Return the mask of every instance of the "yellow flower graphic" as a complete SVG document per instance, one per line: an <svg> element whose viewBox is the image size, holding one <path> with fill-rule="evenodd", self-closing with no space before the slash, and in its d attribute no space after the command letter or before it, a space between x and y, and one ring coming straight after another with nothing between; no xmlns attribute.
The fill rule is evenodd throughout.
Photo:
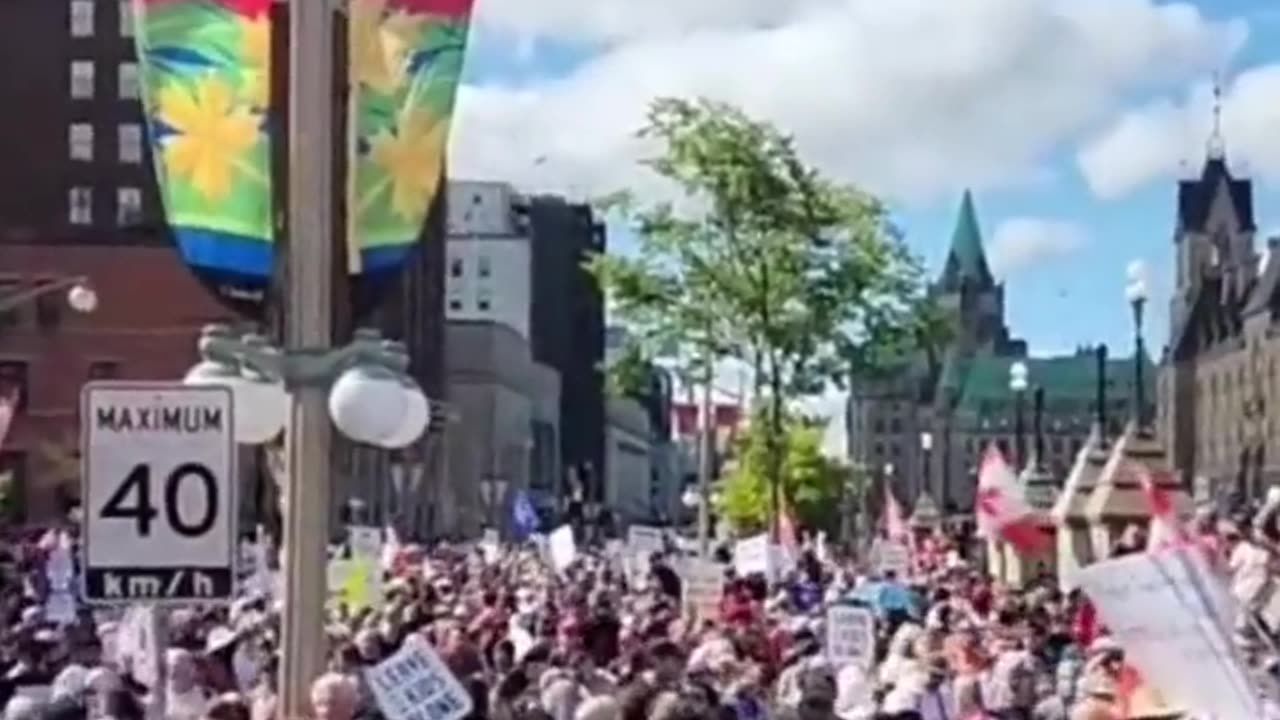
<svg viewBox="0 0 1280 720"><path fill-rule="evenodd" d="M444 142L448 125L422 110L413 109L403 117L397 132L385 131L373 140L371 154L372 162L386 172L392 186L392 210L403 219L416 220L425 217L430 203L434 197L440 180Z"/></svg>
<svg viewBox="0 0 1280 720"><path fill-rule="evenodd" d="M267 108L270 102L271 42L271 26L268 15L264 14L254 18L241 20L241 49L245 62L243 73L243 92L254 108Z"/></svg>
<svg viewBox="0 0 1280 720"><path fill-rule="evenodd" d="M223 79L210 74L198 82L193 90L178 84L171 84L162 89L159 95L159 119L172 130L174 134L164 139L163 160L168 171L178 177L186 178L197 192L208 201L221 201L231 193L233 171L237 158L257 144L260 138L258 117L247 108L234 103L233 89Z"/></svg>
<svg viewBox="0 0 1280 720"><path fill-rule="evenodd" d="M350 78L353 85L364 86L384 94L393 94L405 80L409 51L416 35L420 30L423 19L400 11L387 14L387 0L352 0L350 6L349 32L350 46Z"/></svg>

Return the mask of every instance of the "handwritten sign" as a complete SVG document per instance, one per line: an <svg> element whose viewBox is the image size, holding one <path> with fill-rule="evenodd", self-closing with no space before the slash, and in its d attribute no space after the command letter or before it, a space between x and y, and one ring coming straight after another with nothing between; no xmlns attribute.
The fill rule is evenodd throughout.
<svg viewBox="0 0 1280 720"><path fill-rule="evenodd" d="M631 525L628 529L628 551L634 554L647 556L656 553L661 553L665 551L665 534L662 528L640 525Z"/></svg>
<svg viewBox="0 0 1280 720"><path fill-rule="evenodd" d="M874 663L875 654L874 615L870 609L856 606L834 605L828 609L826 619L826 630L827 638L826 647L828 659L834 666L839 667L850 664L856 664L865 669L870 669Z"/></svg>
<svg viewBox="0 0 1280 720"><path fill-rule="evenodd" d="M1193 714L1216 718L1263 717L1259 698L1232 643L1229 618L1234 616L1230 598L1197 552L1188 548L1128 556L1094 564L1079 571L1076 579L1097 607L1102 620L1126 652L1126 659L1173 705Z"/></svg>
<svg viewBox="0 0 1280 720"><path fill-rule="evenodd" d="M734 548L733 562L737 573L744 576L759 572L768 578L771 570L771 556L767 533L756 536L737 542Z"/></svg>
<svg viewBox="0 0 1280 720"><path fill-rule="evenodd" d="M719 615L719 607L723 596L724 568L720 564L696 558L687 558L683 566L684 607L689 615L703 621L716 619Z"/></svg>
<svg viewBox="0 0 1280 720"><path fill-rule="evenodd" d="M420 635L412 635L394 655L366 672L366 679L373 692L376 704L388 720L457 720L471 713L473 706L471 697L427 642Z"/></svg>
<svg viewBox="0 0 1280 720"><path fill-rule="evenodd" d="M577 550L571 525L563 525L551 533L548 540L550 557L553 565L557 571L563 571L573 564L577 556Z"/></svg>
<svg viewBox="0 0 1280 720"><path fill-rule="evenodd" d="M873 559L876 570L883 575L892 571L898 578L904 578L910 575L911 567L911 557L909 548L903 543L895 541L881 540L876 542L872 552Z"/></svg>

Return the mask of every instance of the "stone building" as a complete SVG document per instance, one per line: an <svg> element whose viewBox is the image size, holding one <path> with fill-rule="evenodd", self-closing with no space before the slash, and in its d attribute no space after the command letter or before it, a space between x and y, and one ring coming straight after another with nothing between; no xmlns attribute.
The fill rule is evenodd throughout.
<svg viewBox="0 0 1280 720"><path fill-rule="evenodd" d="M890 477L900 498L910 505L926 491L948 515L972 509L979 461L987 444L996 443L1009 459L1016 462L1018 399L1010 389L1010 367L1018 361L1027 365L1029 386L1022 399L1024 461L1032 446L1032 393L1036 387L1044 388L1044 465L1060 483L1088 435L1096 414L1098 372L1094 348L1082 347L1067 356L1028 357L1026 342L1016 338L1005 322L1005 286L995 280L985 256L979 224L971 193L964 194L943 271L930 290L940 306L952 312L954 337L948 346L920 352L902 365L879 376L856 380L850 394L846 422L850 460L877 477ZM1133 398L1134 364L1132 358L1107 361L1104 395L1112 432L1118 432ZM1148 384L1155 372L1146 372Z"/></svg>
<svg viewBox="0 0 1280 720"><path fill-rule="evenodd" d="M1157 428L1185 485L1196 487L1201 502L1215 497L1219 502L1259 497L1277 478L1276 458L1280 456L1280 425L1272 408L1280 393L1277 375L1280 341L1276 333L1280 316L1280 263L1267 261L1280 241L1271 239L1262 253L1256 247L1252 181L1232 175L1220 142L1211 142L1200 176L1179 181L1173 242L1176 254L1176 276L1170 306L1169 338L1159 375Z"/></svg>

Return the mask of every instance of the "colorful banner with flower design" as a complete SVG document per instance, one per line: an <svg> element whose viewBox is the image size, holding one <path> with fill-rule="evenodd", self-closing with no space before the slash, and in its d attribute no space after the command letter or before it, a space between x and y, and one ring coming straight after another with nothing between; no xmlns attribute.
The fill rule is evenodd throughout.
<svg viewBox="0 0 1280 720"><path fill-rule="evenodd" d="M271 0L133 0L137 20L136 41L142 72L142 90L166 218L188 265L202 278L227 290L263 290L271 279L274 241L269 120L271 112ZM414 246L443 180L445 148L464 59L472 0L348 0L350 107L348 187L348 269L372 279L398 269Z"/></svg>
<svg viewBox="0 0 1280 720"><path fill-rule="evenodd" d="M141 67L141 87L166 219L186 261L202 279L249 290L264 288L271 277L274 239L271 182L271 152L267 126L270 92L271 0L134 0L137 49Z"/></svg>
<svg viewBox="0 0 1280 720"><path fill-rule="evenodd" d="M350 145L349 206L349 268L352 273L378 273L397 268L416 241L443 180L445 149L464 58L473 0L349 0L350 81L353 92L352 122L355 129Z"/></svg>

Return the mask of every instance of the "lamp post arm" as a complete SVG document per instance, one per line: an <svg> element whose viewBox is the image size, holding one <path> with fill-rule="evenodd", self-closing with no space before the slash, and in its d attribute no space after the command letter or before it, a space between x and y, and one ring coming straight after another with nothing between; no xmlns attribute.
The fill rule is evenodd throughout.
<svg viewBox="0 0 1280 720"><path fill-rule="evenodd" d="M78 285L88 284L87 276L72 276L61 278L51 282L42 283L0 299L0 312L8 312L34 301L47 294L64 290L68 290Z"/></svg>
<svg viewBox="0 0 1280 720"><path fill-rule="evenodd" d="M351 343L335 349L301 349L284 352L268 343L262 336L254 335L235 337L227 326L212 325L205 328L199 343L200 355L207 360L246 368L272 381L279 381L290 387L325 387L345 370L358 365L376 366L401 375L408 369L409 355L403 343L384 340L378 330L358 329Z"/></svg>

